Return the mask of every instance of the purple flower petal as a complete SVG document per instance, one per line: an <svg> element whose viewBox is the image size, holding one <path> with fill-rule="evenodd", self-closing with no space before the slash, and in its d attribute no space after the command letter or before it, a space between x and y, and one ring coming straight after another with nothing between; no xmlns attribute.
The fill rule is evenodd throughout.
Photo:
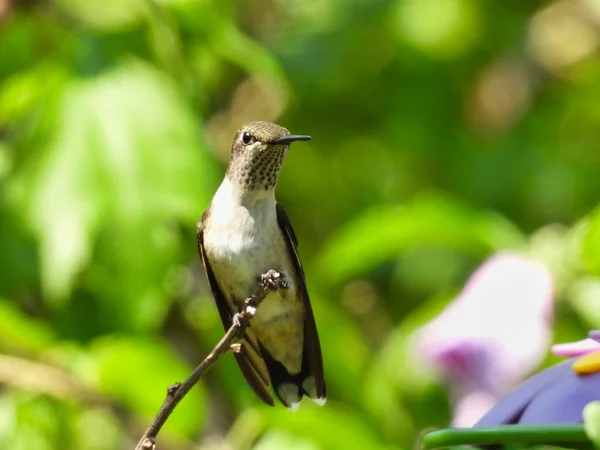
<svg viewBox="0 0 600 450"><path fill-rule="evenodd" d="M578 375L572 371L544 390L529 404L519 421L520 424L547 424L570 423L583 423L582 413L585 406L590 402L600 400L600 373L583 376Z"/></svg>
<svg viewBox="0 0 600 450"><path fill-rule="evenodd" d="M575 360L571 359L551 367L535 375L526 381L497 403L474 427L480 427L495 426L507 424L520 423L521 416L538 394L550 385L560 379L570 374L574 374L571 367Z"/></svg>
<svg viewBox="0 0 600 450"><path fill-rule="evenodd" d="M588 337L598 342L600 342L600 330L593 330L589 332Z"/></svg>

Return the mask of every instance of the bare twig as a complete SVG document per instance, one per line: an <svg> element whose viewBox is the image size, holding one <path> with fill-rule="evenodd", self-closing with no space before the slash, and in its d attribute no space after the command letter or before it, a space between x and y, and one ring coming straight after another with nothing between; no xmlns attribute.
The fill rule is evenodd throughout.
<svg viewBox="0 0 600 450"><path fill-rule="evenodd" d="M210 353L194 370L190 376L182 383L177 383L167 388L167 395L159 411L137 445L135 450L156 450L155 438L176 406L198 381L201 377L219 358L233 347L235 352L235 345L243 335L243 331L250 325L250 320L254 316L259 305L269 292L282 288L287 288L285 282L276 271L270 270L261 277L261 282L256 293L246 298L243 309L233 317L233 323L224 336Z"/></svg>

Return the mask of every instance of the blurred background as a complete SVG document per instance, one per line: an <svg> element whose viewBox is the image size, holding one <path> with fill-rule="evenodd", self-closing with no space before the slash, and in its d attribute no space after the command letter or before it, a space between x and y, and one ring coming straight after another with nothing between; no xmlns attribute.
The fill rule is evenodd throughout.
<svg viewBox="0 0 600 450"><path fill-rule="evenodd" d="M0 447L13 449L132 449L161 404L167 385L184 379L224 333L196 251L195 225L222 179L235 129L249 120L270 120L314 139L290 151L278 187L278 197L296 228L323 349L329 400L323 409L305 401L298 413L262 405L247 386L231 355L226 355L179 406L158 438L159 449L295 449L412 448L421 430L451 424L470 425L502 394L535 370L556 360L548 358L550 343L580 339L600 323L600 63L600 4L597 0L523 1L455 0L221 0L0 0Z"/></svg>

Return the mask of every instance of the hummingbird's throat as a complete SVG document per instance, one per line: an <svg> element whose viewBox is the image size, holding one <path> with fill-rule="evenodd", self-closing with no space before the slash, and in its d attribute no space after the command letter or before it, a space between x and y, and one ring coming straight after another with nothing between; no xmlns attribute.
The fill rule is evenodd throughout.
<svg viewBox="0 0 600 450"><path fill-rule="evenodd" d="M227 175L231 180L239 186L245 189L260 190L272 190L276 186L281 168L286 155L286 150L284 146L275 146L262 150L251 151L246 153L239 153L231 158L227 171Z"/></svg>

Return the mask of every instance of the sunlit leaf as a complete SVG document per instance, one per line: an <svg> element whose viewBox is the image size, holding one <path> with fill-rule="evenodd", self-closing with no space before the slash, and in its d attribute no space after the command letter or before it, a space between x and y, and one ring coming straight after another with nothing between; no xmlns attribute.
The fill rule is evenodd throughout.
<svg viewBox="0 0 600 450"><path fill-rule="evenodd" d="M265 434L253 448L255 450L278 450L282 449L291 450L318 450L320 447L310 440L297 436L293 436L288 433L280 431L273 431Z"/></svg>
<svg viewBox="0 0 600 450"><path fill-rule="evenodd" d="M265 409L263 415L270 428L284 430L290 433L315 442L319 448L370 449L379 449L394 448L390 445L387 445L375 429L357 412L336 405L332 402L323 407L319 407L311 404L301 405L299 412L284 414L273 409Z"/></svg>
<svg viewBox="0 0 600 450"><path fill-rule="evenodd" d="M477 211L467 205L440 195L423 195L403 207L382 206L371 208L335 233L318 256L317 263L321 273L326 274L327 279L338 282L376 268L385 261L392 259L405 250L422 246L437 246L482 256L496 250L523 246L524 238L517 228L504 218L494 213Z"/></svg>
<svg viewBox="0 0 600 450"><path fill-rule="evenodd" d="M71 422L76 414L76 408L68 403L60 402L50 398L34 394L16 391L10 392L0 396L0 446L16 450L27 450L33 448L43 450L52 450L58 447L63 448L68 448L70 441Z"/></svg>
<svg viewBox="0 0 600 450"><path fill-rule="evenodd" d="M585 406L583 411L584 425L585 431L587 435L594 444L596 448L600 448L600 402L592 402Z"/></svg>
<svg viewBox="0 0 600 450"><path fill-rule="evenodd" d="M573 308L580 316L590 328L596 328L600 327L600 278L582 277L569 285L568 297L569 301Z"/></svg>
<svg viewBox="0 0 600 450"><path fill-rule="evenodd" d="M87 263L95 237L108 224L145 234L145 221L163 221L171 219L183 219L193 224L207 202L207 185L214 185L205 154L200 151L199 130L189 109L170 79L144 64L130 62L94 78L73 80L63 92L58 110L57 127L42 160L25 168L20 181L26 185L25 202L28 218L40 241L43 287L52 299L64 298L70 291L74 278ZM145 242L152 258L157 258L151 234ZM136 248L122 248L123 252L135 252Z"/></svg>
<svg viewBox="0 0 600 450"><path fill-rule="evenodd" d="M0 123L11 123L23 118L25 114L44 101L49 89L54 86L64 74L61 74L59 69L48 65L36 66L30 70L18 73L7 79L0 87Z"/></svg>
<svg viewBox="0 0 600 450"><path fill-rule="evenodd" d="M115 31L129 28L141 22L151 11L149 2L141 0L130 0L124 1L114 0L110 0L102 2L102 7L93 2L88 2L84 0L58 0L57 3L82 23L90 27L102 30L106 30Z"/></svg>
<svg viewBox="0 0 600 450"><path fill-rule="evenodd" d="M114 414L107 408L85 408L77 418L75 435L76 447L91 450L110 450L118 448L122 443L122 425Z"/></svg>
<svg viewBox="0 0 600 450"><path fill-rule="evenodd" d="M154 417L165 398L167 387L177 382L183 381L191 372L191 368L179 359L167 345L157 340L148 340L128 338L106 338L95 341L89 355L91 369L85 375L91 378L91 382L96 383L99 390L108 396L117 400L148 422ZM166 428L188 435L198 430L204 419L205 405L205 390L200 382L180 404L169 420Z"/></svg>
<svg viewBox="0 0 600 450"><path fill-rule="evenodd" d="M459 56L468 51L475 42L480 31L481 21L477 3L469 0L410 0L398 3L397 20L396 26L398 35L419 50L434 57L444 59Z"/></svg>
<svg viewBox="0 0 600 450"><path fill-rule="evenodd" d="M588 270L596 275L600 275L600 208L597 208L590 218L587 233L584 240L583 251L583 260Z"/></svg>
<svg viewBox="0 0 600 450"><path fill-rule="evenodd" d="M373 416L377 417L384 432L395 440L408 439L419 431L415 427L418 422L418 415L424 413L408 407L410 398L419 398L428 418L427 426L434 424L448 412L444 409L432 409L425 402L425 392L434 385L434 375L429 368L418 364L412 352L412 335L415 330L439 313L449 300L447 296L440 295L425 302L412 314L406 317L403 321L388 337L373 359L366 372L363 393L364 403Z"/></svg>
<svg viewBox="0 0 600 450"><path fill-rule="evenodd" d="M2 241L0 248L0 282L0 296L17 299L25 286L33 287L39 283L39 264L36 252L36 245L35 241L24 225L23 221L19 215L20 211L0 207L0 234Z"/></svg>
<svg viewBox="0 0 600 450"><path fill-rule="evenodd" d="M0 348L38 353L51 346L55 341L54 333L50 326L41 320L29 316L22 311L9 301L0 298Z"/></svg>
<svg viewBox="0 0 600 450"><path fill-rule="evenodd" d="M319 334L320 341L322 348L326 381L335 387L336 395L351 403L360 403L357 393L361 391L364 373L371 358L370 350L360 329L351 319L347 313L326 302L323 298L314 295L311 300Z"/></svg>
<svg viewBox="0 0 600 450"><path fill-rule="evenodd" d="M100 235L95 259L84 277L86 287L97 294L101 295L103 300L99 306L101 319L110 324L112 329L125 331L154 329L161 324L170 305L165 288L165 277L178 255L178 235L171 227L153 218L149 217L137 224L123 224L119 227L110 227ZM192 249L194 242L190 239L189 245Z"/></svg>
<svg viewBox="0 0 600 450"><path fill-rule="evenodd" d="M12 168L12 163L11 159L9 155L9 148L6 143L0 142L0 182L5 178Z"/></svg>

